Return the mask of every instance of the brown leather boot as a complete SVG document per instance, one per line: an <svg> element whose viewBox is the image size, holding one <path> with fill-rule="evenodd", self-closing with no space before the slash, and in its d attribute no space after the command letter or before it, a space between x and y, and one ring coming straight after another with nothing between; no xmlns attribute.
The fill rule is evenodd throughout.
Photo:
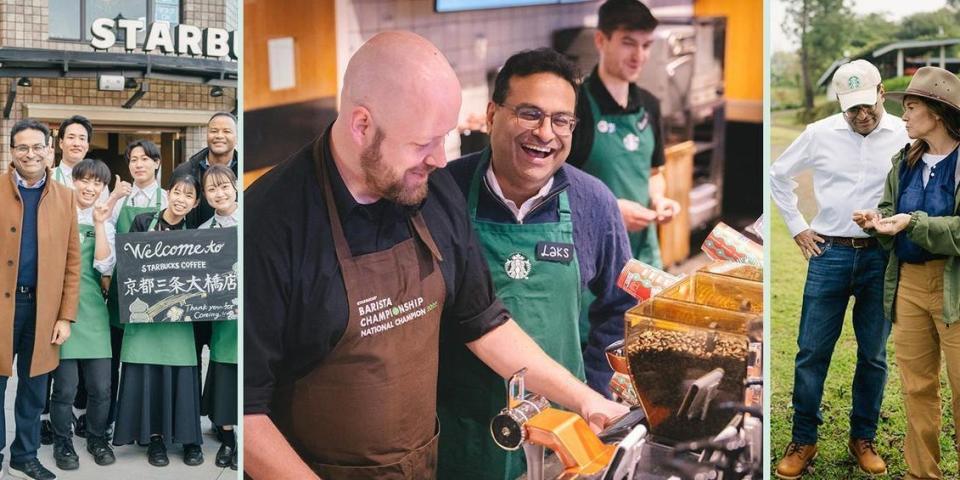
<svg viewBox="0 0 960 480"><path fill-rule="evenodd" d="M809 466L810 466L817 455L817 448L816 444L806 445L802 445L791 442L787 447L786 451L777 468L775 473L776 477L786 480L795 480L801 478Z"/></svg>
<svg viewBox="0 0 960 480"><path fill-rule="evenodd" d="M887 469L885 461L879 456L876 450L872 439L855 439L851 438L848 444L850 453L856 460L861 470L866 473L872 475L882 475L887 473Z"/></svg>

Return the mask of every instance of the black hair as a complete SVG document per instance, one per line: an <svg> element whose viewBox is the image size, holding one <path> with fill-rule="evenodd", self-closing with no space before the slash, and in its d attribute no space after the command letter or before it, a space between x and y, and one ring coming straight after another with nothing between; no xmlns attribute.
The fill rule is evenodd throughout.
<svg viewBox="0 0 960 480"><path fill-rule="evenodd" d="M91 177L101 181L104 185L108 185L111 178L111 172L108 166L101 160L88 158L79 162L73 167L72 176L75 181Z"/></svg>
<svg viewBox="0 0 960 480"><path fill-rule="evenodd" d="M513 55L507 59L495 78L492 98L493 102L499 105L503 104L509 92L509 82L512 77L524 77L540 73L552 73L566 80L577 93L577 84L579 72L576 66L564 56L552 49L544 47L539 49L522 51Z"/></svg>
<svg viewBox="0 0 960 480"><path fill-rule="evenodd" d="M10 137L10 148L14 147L14 136L24 130L36 130L42 132L44 135L44 145L48 144L50 139L50 130L46 125L32 118L26 118L15 123L11 130Z"/></svg>
<svg viewBox="0 0 960 480"><path fill-rule="evenodd" d="M630 31L652 32L659 23L647 6L638 0L608 0L599 8L598 17L598 29L604 33L608 38L617 30L621 28Z"/></svg>
<svg viewBox="0 0 960 480"><path fill-rule="evenodd" d="M133 149L137 147L142 148L145 154L155 161L159 162L161 159L161 154L159 148L151 141L144 139L139 139L129 143L126 148L125 154L125 158L128 164L130 161L130 156Z"/></svg>
<svg viewBox="0 0 960 480"><path fill-rule="evenodd" d="M230 118L233 122L235 124L237 124L237 118L232 114L228 112L222 111L220 111L213 114L208 121L208 126L215 118L220 117L226 117Z"/></svg>
<svg viewBox="0 0 960 480"><path fill-rule="evenodd" d="M73 124L79 124L84 127L87 133L87 138L89 142L92 138L93 132L93 127L90 121L86 117L79 115L74 115L64 120L60 125L58 132L58 137L63 138L67 127Z"/></svg>
<svg viewBox="0 0 960 480"><path fill-rule="evenodd" d="M202 191L198 180L194 175L187 173L180 173L174 175L170 183L170 192L179 184L183 184L191 186L199 199Z"/></svg>

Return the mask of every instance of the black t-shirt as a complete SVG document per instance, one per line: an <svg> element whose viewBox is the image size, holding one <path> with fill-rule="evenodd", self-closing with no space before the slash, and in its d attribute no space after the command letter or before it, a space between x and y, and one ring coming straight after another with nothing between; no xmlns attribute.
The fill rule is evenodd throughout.
<svg viewBox="0 0 960 480"><path fill-rule="evenodd" d="M665 165L665 159L659 99L650 92L631 83L628 90L628 100L626 108L617 103L603 84L595 67L591 74L584 79L576 109L578 124L574 131L570 154L566 163L582 168L589 157L594 139L597 119L593 118L589 100L584 93L584 89L590 92L597 103L602 115L615 115L636 114L642 107L647 112L650 128L653 128L655 144L651 160L651 167L656 168Z"/></svg>
<svg viewBox="0 0 960 480"><path fill-rule="evenodd" d="M310 144L263 176L245 191L244 268L244 414L268 413L275 390L292 384L317 366L339 341L347 325L349 314L342 273L337 260L325 200L313 157L314 144ZM462 194L448 172L442 169L430 174L428 196L419 208L444 260L439 263L447 291L441 323L443 335L466 342L474 340L508 320L509 314L495 293L490 274L468 218ZM408 218L416 210L383 199L370 205L359 205L348 191L332 159L327 133L320 140L343 229L353 256L386 250L411 236Z"/></svg>
<svg viewBox="0 0 960 480"><path fill-rule="evenodd" d="M151 212L148 212L137 215L133 220L131 225L130 232L145 232L149 231L149 227L153 220L155 213ZM158 215L157 224L154 228L155 231L178 230L184 228L184 222L187 218L183 219L178 223L173 225L168 223L163 217L163 209Z"/></svg>

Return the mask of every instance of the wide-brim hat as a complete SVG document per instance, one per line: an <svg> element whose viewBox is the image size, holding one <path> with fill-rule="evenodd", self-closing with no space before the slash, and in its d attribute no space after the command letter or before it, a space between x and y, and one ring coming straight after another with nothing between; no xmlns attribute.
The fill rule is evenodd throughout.
<svg viewBox="0 0 960 480"><path fill-rule="evenodd" d="M960 113L960 79L954 74L942 68L929 66L925 66L917 70L905 91L885 92L886 99L902 102L905 96L916 96L943 103Z"/></svg>

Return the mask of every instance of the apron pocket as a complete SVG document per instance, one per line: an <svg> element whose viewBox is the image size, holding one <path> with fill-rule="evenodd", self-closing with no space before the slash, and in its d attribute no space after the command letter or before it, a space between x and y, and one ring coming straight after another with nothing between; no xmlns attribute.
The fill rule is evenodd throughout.
<svg viewBox="0 0 960 480"><path fill-rule="evenodd" d="M400 480L415 480L436 478L439 431L439 420L435 420L435 433L428 441L410 451L397 461L392 463L374 466L346 466L330 465L318 462L308 461L307 465L322 477L334 480L358 480L367 479Z"/></svg>

